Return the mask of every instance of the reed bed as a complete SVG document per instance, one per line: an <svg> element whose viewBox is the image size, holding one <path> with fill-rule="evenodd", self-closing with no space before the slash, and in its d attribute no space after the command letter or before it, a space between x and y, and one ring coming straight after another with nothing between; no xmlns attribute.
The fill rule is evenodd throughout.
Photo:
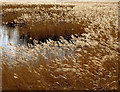
<svg viewBox="0 0 120 92"><path fill-rule="evenodd" d="M49 38L54 39L55 37L60 38L58 37L62 36L66 37L68 35L70 36L71 34L82 33L83 30L82 27L82 20L80 24L79 24L76 22L80 20L75 18L77 17L74 16L73 9L75 5L59 5L61 4L51 5L47 4L47 5L42 4L40 5L36 4L20 5L19 4L15 5L7 4L9 5L3 5L3 24L7 24L9 22L20 24L23 23L25 24L25 27L19 27L21 34L29 34L32 38L37 40L42 39L47 39ZM13 17L9 17L10 14Z"/></svg>
<svg viewBox="0 0 120 92"><path fill-rule="evenodd" d="M60 33L57 34L58 29L54 32L59 36L59 40L57 41L50 39L51 35L49 37L45 42L41 42L38 44L37 40L34 40L35 45L28 44L28 47L24 46L14 46L13 50L6 50L1 47L1 62L3 62L2 77L3 75L3 90L118 90L118 72L119 74L118 67L119 54L118 37L118 3L80 3L76 4L73 10L68 13L73 14L76 20L70 27L65 27L71 30L66 32L72 31L72 28L79 28L69 34L71 39L69 41L64 38L65 35L61 35ZM34 15L31 15L33 18L26 18L26 22L29 24L30 19L32 19L34 24L29 28L33 28L35 32L34 33L38 34L47 35L47 30L40 33L41 27L39 28L37 24L39 19L34 20ZM63 33L62 28L58 31ZM79 25L79 27L74 27L74 23L75 26ZM37 29L34 28L36 24ZM60 27L65 28L64 25ZM10 46L13 44L9 44ZM37 10L36 8L33 9ZM41 37L42 40L42 36Z"/></svg>

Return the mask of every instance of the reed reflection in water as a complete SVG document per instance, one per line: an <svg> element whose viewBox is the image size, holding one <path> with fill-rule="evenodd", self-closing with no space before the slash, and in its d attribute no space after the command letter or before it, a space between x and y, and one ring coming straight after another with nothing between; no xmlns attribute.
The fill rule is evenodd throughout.
<svg viewBox="0 0 120 92"><path fill-rule="evenodd" d="M14 55L18 55L18 57L21 56L17 54L18 48L16 48L17 45L17 47L21 46L19 47L23 46L28 48L27 45L28 47L27 43L28 44L26 40L24 39L20 39L20 34L18 28L18 27L13 28L5 26L0 26L0 47L4 48L5 49L0 49L1 55L6 51L13 54ZM39 44L39 46L43 47L39 50L41 51L36 51L35 53L38 53L39 52L39 56L41 53L41 55L43 54L47 60L48 62L54 59L60 59L62 60L66 55L70 60L72 55L70 53L72 52L74 55L74 51L68 49L64 49L67 47L63 47L59 46L59 45L58 43L56 48L53 44L52 46L51 44L50 49L45 47L47 46L46 45L48 45L48 43L44 43L47 44L42 46L42 44ZM23 55L24 53L24 49L21 49L19 48L22 53ZM11 54L7 54L6 52L7 56L9 56L11 58L12 55ZM30 54L29 56L26 56L26 58L31 58ZM51 48L53 52L54 51L57 53L51 53L51 50ZM38 58L41 59L42 59L42 57ZM56 43L58 42L53 42Z"/></svg>
<svg viewBox="0 0 120 92"><path fill-rule="evenodd" d="M26 44L25 40L20 40L19 38L20 36L19 31L17 27L13 28L12 28L5 26L0 26L0 47L4 48L5 49L1 51L4 52L6 50L9 52L13 52L15 55L15 46L19 44L20 45L26 45Z"/></svg>

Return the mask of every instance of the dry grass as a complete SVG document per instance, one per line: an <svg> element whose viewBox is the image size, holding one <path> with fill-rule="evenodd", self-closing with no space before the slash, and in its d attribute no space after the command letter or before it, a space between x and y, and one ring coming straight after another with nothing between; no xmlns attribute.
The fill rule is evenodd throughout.
<svg viewBox="0 0 120 92"><path fill-rule="evenodd" d="M9 4L11 5L3 5L3 23L10 22L21 23L25 23L26 25L26 27L24 28L18 28L21 30L21 34L30 34L31 37L35 39L44 39L53 38L57 36L63 36L79 33L83 33L81 32L85 30L81 29L83 28L81 24L83 24L83 21L79 24L76 22L80 20L78 18L77 20L72 10L74 6L72 5L35 5L13 5ZM11 17L8 16L11 15Z"/></svg>
<svg viewBox="0 0 120 92"><path fill-rule="evenodd" d="M45 21L46 27L48 28L43 27L42 24L37 24L40 22L39 18L35 20L34 18L36 17L34 12L39 11L35 7L33 12L33 10L28 9L28 13L31 10L33 15L27 15L31 18L26 18L25 20L27 24L27 29L31 28L31 30L27 30L33 35L30 36L37 36L41 38L47 37L41 35L49 35L50 38L52 34L58 35L60 41L54 41L50 39L45 43L37 44L32 49L25 47L15 46L16 53L10 52L5 51L4 48L1 48L2 52L3 72L3 89L6 90L59 90L57 89L64 90L73 90L71 89L78 90L103 90L101 89L108 90L118 90L118 62L119 58L118 45L118 14L117 9L118 11L117 3L77 3L73 10L69 11L67 14L71 16L72 13L72 18L78 19L78 21L70 20L75 23L68 26L71 22L65 23L65 24L57 22L57 28L50 24ZM64 35L64 28L71 30L67 30L67 34L72 36L70 42L69 42L60 35ZM80 36L76 33L82 32ZM7 9L5 9L4 12L7 13ZM56 31L52 32L54 28ZM21 16L23 21L24 17ZM72 31L72 29L73 28L76 30ZM66 15L65 20L68 16ZM34 23L33 25L29 23ZM56 18L55 16L52 18ZM78 23L78 27L76 27L77 25ZM54 21L60 20L59 19ZM84 32L81 31L84 30ZM47 16L42 16L45 17ZM76 34L72 35L71 34Z"/></svg>

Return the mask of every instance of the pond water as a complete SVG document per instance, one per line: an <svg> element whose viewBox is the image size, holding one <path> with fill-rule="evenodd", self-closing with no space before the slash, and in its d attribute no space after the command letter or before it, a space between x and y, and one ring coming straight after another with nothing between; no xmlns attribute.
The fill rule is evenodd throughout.
<svg viewBox="0 0 120 92"><path fill-rule="evenodd" d="M2 47L5 49L0 49L0 54L1 52L0 57L1 55L5 55L9 56L10 59L9 60L10 62L12 60L10 60L12 57L13 59L14 55L18 57L20 57L24 56L25 59L26 56L27 59L31 59L32 55L29 55L25 56L24 55L25 50L23 49L17 48L17 49L15 48L20 46L27 47L28 47L27 42L26 40L20 39L20 35L19 31L20 31L17 26L13 28L5 26L0 26L0 47ZM39 52L38 49L35 53L34 51L34 54L38 52L40 53L38 54L44 54L45 58L46 56L47 61L49 61L53 59L58 58L63 59L64 56L67 56L69 60L70 59L71 59L72 54L74 57L74 51L66 49L62 47L59 47L59 45L56 49L54 46L55 45L49 47L54 49L53 50L58 54L51 53L51 50L43 46L43 48L39 49ZM18 55L18 49L20 49L20 53L22 53L22 56ZM41 56L40 59L42 59ZM7 54L6 52L7 50Z"/></svg>
<svg viewBox="0 0 120 92"><path fill-rule="evenodd" d="M20 40L20 38L19 40L20 36L19 32L18 27L12 28L5 26L0 26L0 47L2 47L6 50L9 51L10 48L11 50L15 47L14 46L19 44L20 45L26 45L27 44L25 40Z"/></svg>
<svg viewBox="0 0 120 92"><path fill-rule="evenodd" d="M5 26L0 26L0 47L4 48L4 50L0 49L1 56L2 54L3 53L6 51L9 52L12 52L12 54L16 54L16 50L15 46L19 46L17 45L22 46L24 46L22 45L27 46L27 44L26 40L20 39L20 35L19 30L17 26L13 28ZM41 51L41 53L43 53L47 52L49 53L44 55L48 58L49 56L49 59L52 59L52 55L51 55L50 51L45 48L44 47ZM60 52L57 53L59 53L59 57L61 57L61 58L65 55L64 51ZM8 57L9 56L11 57L10 53L9 55L7 53L6 53Z"/></svg>

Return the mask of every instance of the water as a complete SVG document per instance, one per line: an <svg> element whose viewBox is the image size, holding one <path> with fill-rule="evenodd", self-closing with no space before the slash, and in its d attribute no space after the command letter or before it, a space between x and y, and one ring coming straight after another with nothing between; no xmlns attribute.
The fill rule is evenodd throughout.
<svg viewBox="0 0 120 92"><path fill-rule="evenodd" d="M19 30L17 26L14 28L9 27L5 26L0 26L0 47L4 48L5 49L0 49L1 55L7 51L7 53L5 55L9 56L11 58L12 57L11 53L14 55L18 55L16 54L18 47L16 50L16 46L26 46L27 48L27 44L26 40L20 39L20 35ZM44 53L48 61L50 60L48 59L52 60L54 57L61 58L62 59L64 55L65 57L65 52L68 56L69 55L69 51L66 51L66 52L62 50L61 51L57 50L59 51L56 50L56 53L57 51L58 55L52 55L50 51L48 50L50 49L43 48L41 51L41 53ZM62 49L60 46L58 49ZM24 51L21 52L24 53ZM10 54L8 54L9 51ZM47 55L46 53L47 51Z"/></svg>
<svg viewBox="0 0 120 92"><path fill-rule="evenodd" d="M18 39L20 38L20 36L19 32L18 27L12 28L5 26L0 26L0 47L3 47L5 50L10 51L10 50L14 52L15 52L14 47L18 45L18 44L21 45L26 45L26 42L23 40Z"/></svg>

